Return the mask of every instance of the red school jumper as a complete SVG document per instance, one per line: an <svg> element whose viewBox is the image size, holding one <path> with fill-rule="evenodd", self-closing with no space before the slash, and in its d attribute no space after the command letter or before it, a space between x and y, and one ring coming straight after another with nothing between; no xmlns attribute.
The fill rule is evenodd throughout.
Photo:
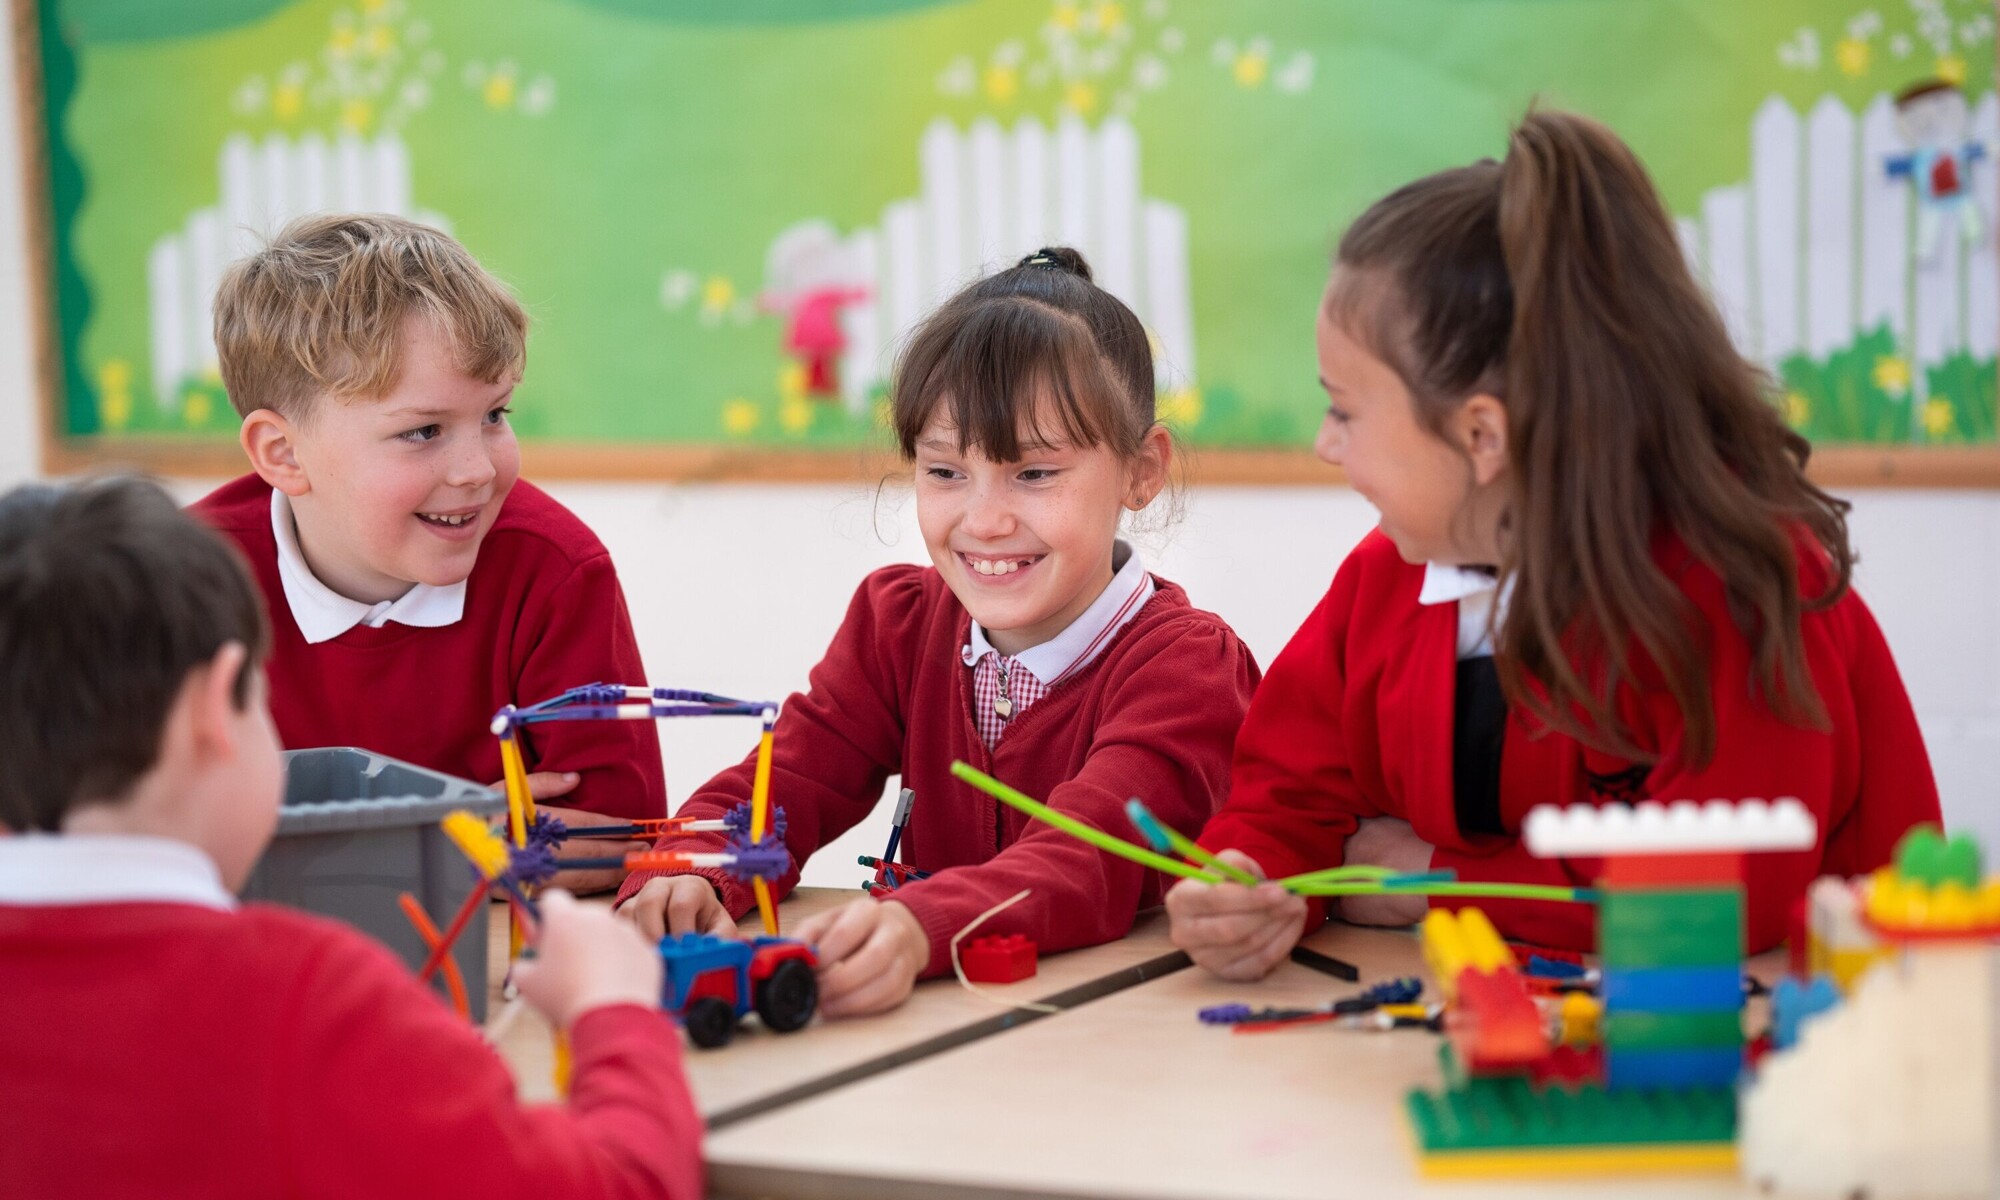
<svg viewBox="0 0 2000 1200"><path fill-rule="evenodd" d="M949 940L979 914L1026 888L1031 895L979 926L978 934L1026 934L1045 953L1105 942L1126 934L1138 909L1158 903L1164 890L1159 874L1107 854L996 802L949 776L950 763L958 758L1089 824L1131 838L1124 802L1139 795L1162 821L1186 831L1199 828L1226 792L1231 747L1259 675L1251 655L1220 617L1191 607L1182 588L1154 577L1157 591L1097 657L1022 711L990 752L974 727L972 670L961 657L970 637L970 617L934 568L894 565L864 579L824 659L811 672L808 691L788 700L776 725L770 800L785 811L794 867L776 887L781 898L797 883L797 864L868 815L894 773L916 794L898 857L934 875L886 894L910 907L931 939L930 975L950 973ZM755 754L691 795L678 815L717 818L750 795ZM751 889L717 871L704 871L735 918L755 907ZM662 838L661 848L712 849L721 845L715 834ZM627 899L658 871L630 876L620 894Z"/></svg>
<svg viewBox="0 0 2000 1200"><path fill-rule="evenodd" d="M620 1198L701 1196L700 1120L681 1073L680 1030L658 1011L627 1003L588 1011L572 1028L573 1076L567 1105L523 1106L504 1062L382 947L332 921L254 903L231 913L170 901L0 907L0 1130L0 1193L12 1197L187 1198L191 1200L421 1196Z"/></svg>
<svg viewBox="0 0 2000 1200"><path fill-rule="evenodd" d="M466 587L464 615L449 627L357 626L329 641L308 644L293 617L280 578L271 514L271 487L253 474L231 481L191 507L192 512L235 540L250 561L269 613L274 645L266 663L272 712L283 744L290 748L357 746L484 785L503 778L499 752L490 721L504 705L537 703L578 685L596 682L631 684L647 682L627 607L609 553L585 524L525 479L516 483L482 544ZM550 803L633 819L665 816L664 771L656 727L649 721L588 721L539 724L522 734L528 771L574 771L583 776L576 789Z"/></svg>
<svg viewBox="0 0 2000 1200"><path fill-rule="evenodd" d="M1746 942L1753 954L1781 941L1789 907L1816 875L1865 873L1888 861L1899 838L1916 823L1940 821L1937 791L1917 723L1885 639L1858 593L1803 618L1804 659L1832 723L1830 732L1787 725L1754 696L1750 644L1730 617L1721 579L1672 539L1655 556L1703 619L1717 738L1713 760L1698 769L1682 756L1683 717L1654 668L1633 660L1636 683L1620 690L1614 708L1646 758L1628 761L1535 727L1510 704L1500 771L1500 817L1508 836L1462 835L1457 827L1452 760L1457 606L1416 602L1426 568L1403 561L1390 539L1376 530L1345 560L1323 600L1272 665L1238 739L1230 800L1199 838L1207 849L1238 848L1276 877L1340 864L1345 840L1364 818L1403 817L1434 850L1432 868L1457 870L1461 879L1575 886L1592 883L1599 859L1539 860L1517 838L1526 811L1539 804L1799 797L1819 822L1820 843L1813 851L1747 856ZM1568 903L1475 899L1507 937L1575 950L1595 948L1594 909ZM1801 586L1808 597L1824 589L1826 569L1801 556Z"/></svg>

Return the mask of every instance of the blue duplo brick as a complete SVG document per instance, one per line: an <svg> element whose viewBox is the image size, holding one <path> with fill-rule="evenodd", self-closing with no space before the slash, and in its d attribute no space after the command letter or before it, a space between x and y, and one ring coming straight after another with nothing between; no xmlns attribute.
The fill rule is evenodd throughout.
<svg viewBox="0 0 2000 1200"><path fill-rule="evenodd" d="M1734 1047L1625 1050L1607 1049L1605 1056L1606 1089L1713 1087L1734 1085L1744 1062L1742 1049Z"/></svg>
<svg viewBox="0 0 2000 1200"><path fill-rule="evenodd" d="M1602 998L1606 1011L1623 1010L1658 1012L1683 1012L1741 1008L1743 1001L1743 971L1740 964L1708 967L1604 967L1601 974Z"/></svg>

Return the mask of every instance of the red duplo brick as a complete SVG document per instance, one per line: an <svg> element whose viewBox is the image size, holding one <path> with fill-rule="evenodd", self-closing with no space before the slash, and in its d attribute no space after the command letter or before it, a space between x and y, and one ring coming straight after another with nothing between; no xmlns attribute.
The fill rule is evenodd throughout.
<svg viewBox="0 0 2000 1200"><path fill-rule="evenodd" d="M1743 879L1743 856L1739 853L1724 853L1633 855L1610 856L1605 859L1599 882L1601 886L1631 888L1676 888L1706 884L1725 885L1740 884Z"/></svg>
<svg viewBox="0 0 2000 1200"><path fill-rule="evenodd" d="M983 983L1010 983L1033 976L1037 969L1037 945L1023 934L978 937L970 941L960 950L960 964L968 981Z"/></svg>
<svg viewBox="0 0 2000 1200"><path fill-rule="evenodd" d="M1468 969L1458 980L1456 1012L1448 1019L1447 1030L1469 1071L1475 1075L1521 1068L1545 1058L1550 1048L1546 1027L1521 975L1510 969L1485 972Z"/></svg>

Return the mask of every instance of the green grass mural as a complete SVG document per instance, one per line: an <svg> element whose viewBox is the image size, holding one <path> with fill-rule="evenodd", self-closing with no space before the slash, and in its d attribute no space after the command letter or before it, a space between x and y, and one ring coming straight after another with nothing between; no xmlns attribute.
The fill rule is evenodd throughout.
<svg viewBox="0 0 2000 1200"><path fill-rule="evenodd" d="M1819 441L1993 443L2000 299L1992 243L1953 244L1931 265L1896 238L1899 267L1869 256L1865 218L1892 199L1879 156L1884 97L1932 75L1959 83L1988 156L1973 178L1991 223L1996 123L1992 7L1974 0L1322 0L795 0L788 4L694 0L40 0L51 162L53 278L66 387L57 432L227 440L235 425L203 331L214 275L278 219L312 207L391 208L445 225L520 293L536 321L514 421L525 437L549 442L852 448L881 440L882 374L898 334L951 285L1054 239L1076 240L1147 322L1160 347L1163 414L1202 447L1304 447L1319 419L1310 329L1332 239L1372 199L1413 176L1503 150L1507 126L1535 99L1596 114L1622 132L1647 160L1747 352L1771 368L1789 420ZM841 342L817 367L784 343L813 296ZM1762 164L1785 156L1803 165L1789 177Z"/></svg>

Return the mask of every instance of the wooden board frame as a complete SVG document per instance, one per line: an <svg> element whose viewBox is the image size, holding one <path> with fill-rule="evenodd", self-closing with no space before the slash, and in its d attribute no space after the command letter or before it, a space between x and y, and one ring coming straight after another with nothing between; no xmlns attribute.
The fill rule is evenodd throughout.
<svg viewBox="0 0 2000 1200"><path fill-rule="evenodd" d="M64 387L52 260L53 218L37 0L9 0L14 41L31 324L41 471L52 476L127 467L165 476L229 477L242 473L247 462L239 448L228 443L175 438L61 435L57 432ZM540 480L779 483L872 482L903 469L890 449L785 450L727 445L612 445L530 441L523 445L524 468ZM1849 444L1816 446L1808 474L1827 488L2000 488L2000 445L1938 448ZM1198 447L1192 451L1191 478L1204 484L1345 486L1345 474L1318 461L1306 446L1295 450L1241 450ZM1989 236L1988 253L2000 254L2000 232Z"/></svg>

